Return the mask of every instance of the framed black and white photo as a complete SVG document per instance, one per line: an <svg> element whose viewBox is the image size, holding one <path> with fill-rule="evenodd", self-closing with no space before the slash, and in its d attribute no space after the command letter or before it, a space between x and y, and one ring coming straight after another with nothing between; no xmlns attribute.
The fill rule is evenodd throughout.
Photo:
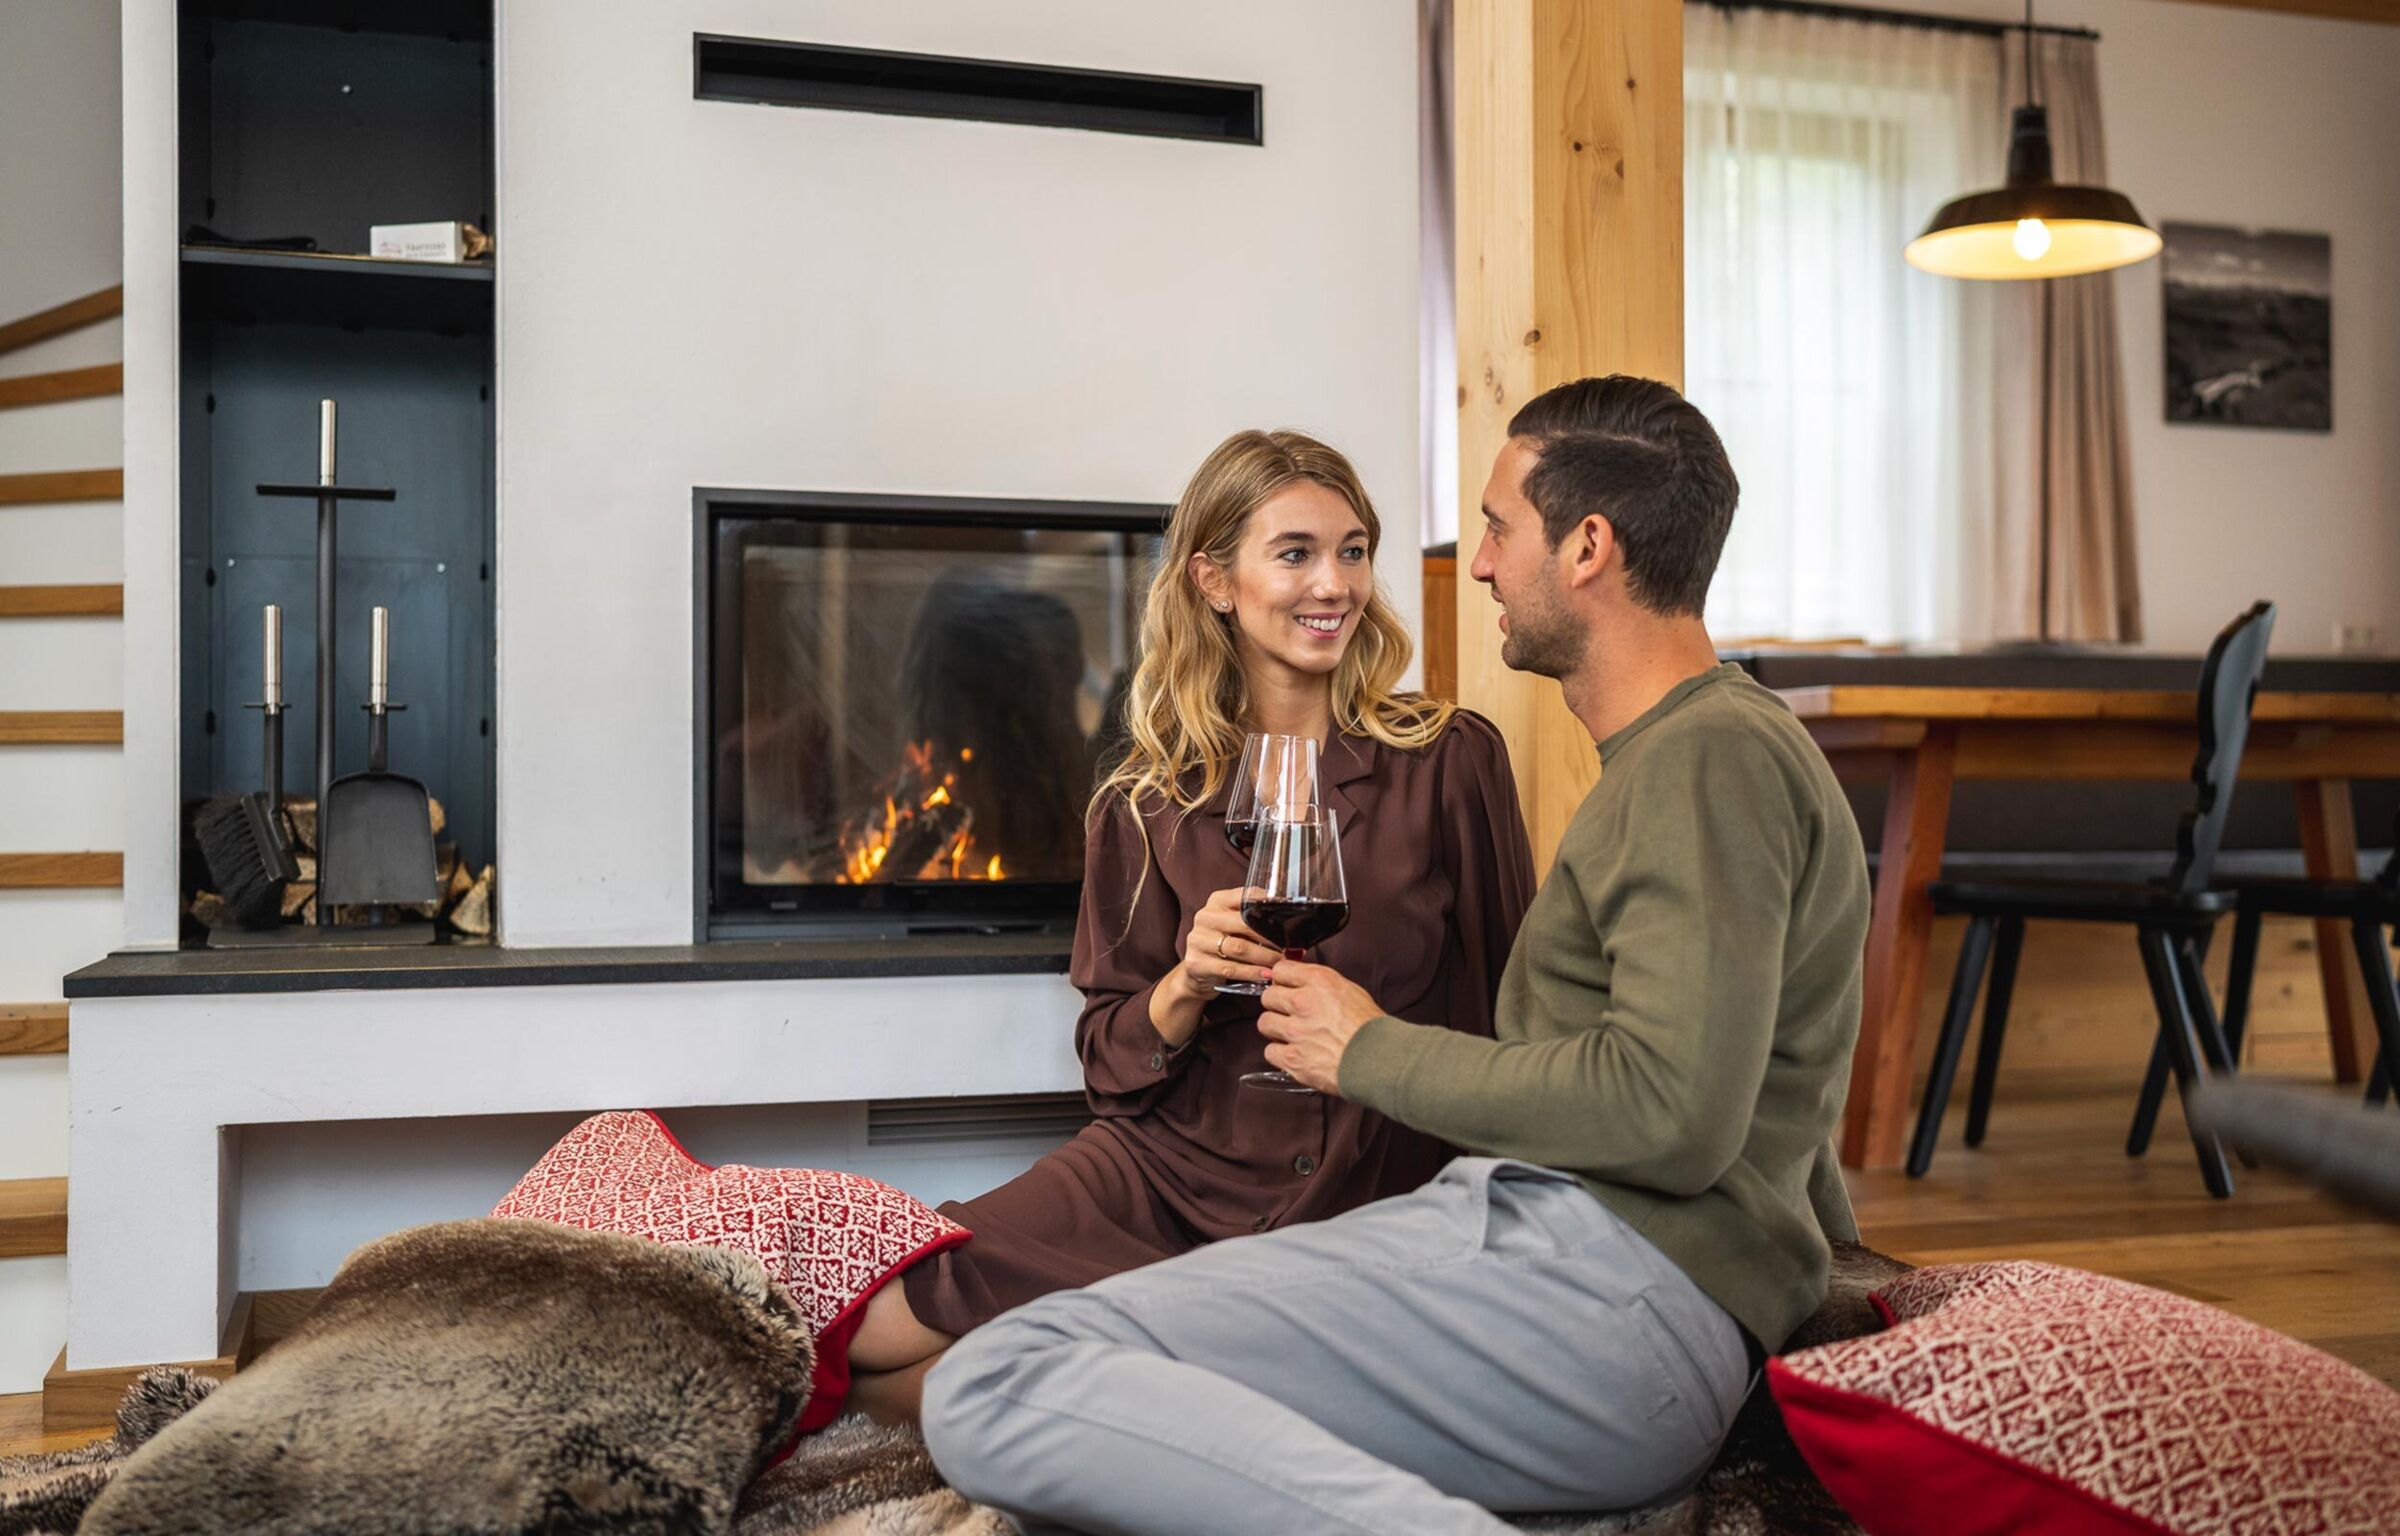
<svg viewBox="0 0 2400 1536"><path fill-rule="evenodd" d="M2330 238L2325 235L2170 222L2162 225L2167 420L2319 431L2331 429Z"/></svg>

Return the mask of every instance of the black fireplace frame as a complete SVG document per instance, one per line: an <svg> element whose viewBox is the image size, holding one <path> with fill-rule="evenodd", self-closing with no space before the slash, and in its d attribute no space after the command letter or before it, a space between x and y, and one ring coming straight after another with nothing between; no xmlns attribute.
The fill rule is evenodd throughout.
<svg viewBox="0 0 2400 1536"><path fill-rule="evenodd" d="M721 523L735 519L1091 531L1163 535L1170 506L1150 503L698 487L692 493L693 521L693 906L695 942L770 938L990 934L1068 930L1080 891L1080 882L1007 881L999 885L916 892L882 907L863 902L842 910L810 910L775 902L745 882L733 882L742 903L729 911L718 906L714 743L718 737L710 649L717 643L716 536Z"/></svg>

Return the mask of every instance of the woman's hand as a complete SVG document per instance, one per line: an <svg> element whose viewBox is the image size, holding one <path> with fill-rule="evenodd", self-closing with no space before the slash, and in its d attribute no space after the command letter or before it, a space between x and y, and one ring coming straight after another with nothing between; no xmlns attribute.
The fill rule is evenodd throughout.
<svg viewBox="0 0 2400 1536"><path fill-rule="evenodd" d="M1183 957L1177 968L1185 994L1202 1002L1214 996L1217 985L1224 981L1268 982L1272 977L1272 966L1283 956L1244 924L1240 910L1245 893L1240 887L1216 891L1196 915L1183 947Z"/></svg>

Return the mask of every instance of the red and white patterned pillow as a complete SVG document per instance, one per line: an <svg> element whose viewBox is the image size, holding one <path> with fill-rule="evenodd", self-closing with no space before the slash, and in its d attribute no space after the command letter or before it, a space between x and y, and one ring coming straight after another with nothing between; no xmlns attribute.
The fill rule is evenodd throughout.
<svg viewBox="0 0 2400 1536"><path fill-rule="evenodd" d="M849 1386L848 1347L868 1300L884 1282L916 1260L969 1239L969 1231L903 1192L871 1179L833 1171L703 1164L691 1156L654 1113L620 1111L595 1115L579 1124L543 1156L491 1212L494 1218L536 1220L681 1244L731 1248L758 1259L770 1277L790 1294L814 1335L816 1353L811 1396L798 1423L804 1433L838 1417Z"/></svg>
<svg viewBox="0 0 2400 1536"><path fill-rule="evenodd" d="M1925 1268L1906 1275L1872 1298L1893 1326L1881 1333L1809 1349L1769 1362L1769 1382L1794 1439L1829 1490L1872 1536L2042 1534L2046 1536L2215 1536L2366 1536L2400 1529L2400 1394L2319 1350L2201 1303L2111 1278L2045 1264L2014 1262Z"/></svg>

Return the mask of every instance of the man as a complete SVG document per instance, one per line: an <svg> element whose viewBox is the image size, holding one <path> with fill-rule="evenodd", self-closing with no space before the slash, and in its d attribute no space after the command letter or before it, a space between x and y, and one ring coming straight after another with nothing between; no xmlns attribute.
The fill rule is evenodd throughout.
<svg viewBox="0 0 2400 1536"><path fill-rule="evenodd" d="M1489 1040L1390 1019L1362 989L1322 966L1280 963L1259 1024L1276 1066L1466 1150L1427 1187L1327 1221L1234 1240L1005 1314L958 1345L928 1381L923 1424L937 1464L960 1490L1033 1523L1097 1533L1494 1533L1510 1529L1486 1511L1631 1507L1677 1494L1706 1470L1767 1350L1822 1302L1831 1236L1853 1236L1830 1146L1858 1024L1868 895L1860 836L1825 762L1779 700L1717 657L1699 616L1738 494L1722 445L1703 416L1664 384L1614 375L1558 387L1520 410L1485 490L1483 539L1471 571L1501 603L1506 664L1556 678L1604 764L1518 934Z"/></svg>

